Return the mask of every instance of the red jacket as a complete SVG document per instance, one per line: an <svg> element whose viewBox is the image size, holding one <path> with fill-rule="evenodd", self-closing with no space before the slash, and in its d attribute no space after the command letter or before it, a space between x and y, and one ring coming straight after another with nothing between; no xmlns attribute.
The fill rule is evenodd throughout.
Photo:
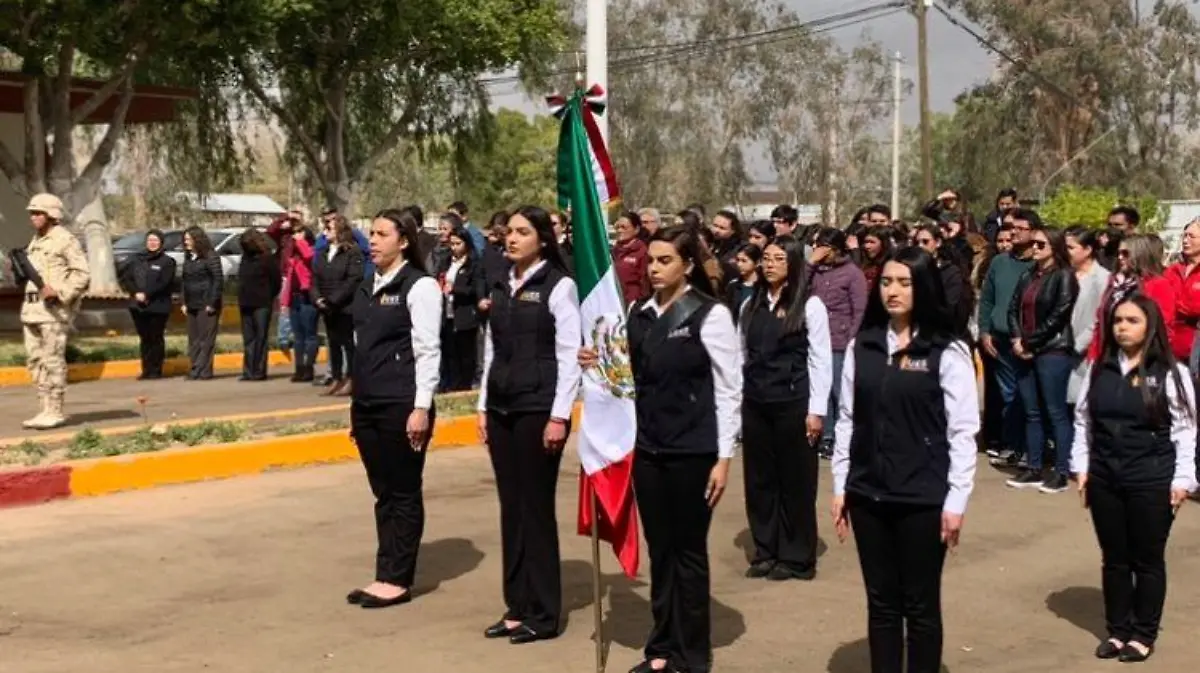
<svg viewBox="0 0 1200 673"><path fill-rule="evenodd" d="M1178 360L1185 362L1189 359L1196 333L1197 324L1200 320L1200 272L1200 264L1192 268L1189 273L1185 261L1168 267L1164 275L1171 283L1176 296L1176 313L1171 334L1171 344L1173 353Z"/></svg>
<svg viewBox="0 0 1200 673"><path fill-rule="evenodd" d="M1166 276L1154 276L1145 278L1141 282L1141 292L1153 301L1162 313L1168 332L1168 337L1173 345L1175 341L1176 307L1177 301L1174 283ZM1094 337L1091 342L1087 356L1088 361L1095 361L1099 357L1102 342L1109 337L1102 332L1104 324L1104 313L1109 310L1111 288L1118 274L1114 274L1097 311L1097 324Z"/></svg>
<svg viewBox="0 0 1200 673"><path fill-rule="evenodd" d="M615 271L621 285L626 304L631 304L649 295L650 289L648 278L648 249L646 243L636 237L625 243L618 242L614 245L612 253Z"/></svg>

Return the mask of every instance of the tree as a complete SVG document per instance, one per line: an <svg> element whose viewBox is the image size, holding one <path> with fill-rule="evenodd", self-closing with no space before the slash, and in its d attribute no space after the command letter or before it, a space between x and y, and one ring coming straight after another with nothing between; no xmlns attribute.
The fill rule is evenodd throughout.
<svg viewBox="0 0 1200 673"><path fill-rule="evenodd" d="M1120 204L1135 207L1142 216L1143 220L1140 226L1145 231L1156 231L1160 224L1158 216L1159 212L1158 200L1153 197L1142 197L1138 198L1125 196L1113 189L1082 188L1071 185L1066 185L1058 190L1054 197L1041 206L1040 213L1047 222L1059 226L1083 225L1094 228L1106 227L1110 210Z"/></svg>
<svg viewBox="0 0 1200 673"><path fill-rule="evenodd" d="M306 166L310 180L328 203L349 214L380 161L403 141L424 142L464 134L487 116L488 92L478 79L481 74L520 65L528 72L536 72L558 47L563 29L554 0L427 0L423 2L378 2L374 0L261 0L243 51L235 50L229 61L249 105L275 117L288 134L288 157L294 164Z"/></svg>
<svg viewBox="0 0 1200 673"><path fill-rule="evenodd" d="M456 191L478 213L511 208L527 204L550 206L555 203L557 194L556 153L560 126L558 120L548 115L538 115L531 119L517 111L501 110L494 116L491 142L474 144L460 149L460 157L453 168Z"/></svg>

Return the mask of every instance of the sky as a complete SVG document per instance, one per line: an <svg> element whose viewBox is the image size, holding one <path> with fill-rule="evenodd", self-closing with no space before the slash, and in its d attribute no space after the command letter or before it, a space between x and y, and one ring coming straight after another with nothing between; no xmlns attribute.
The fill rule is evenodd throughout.
<svg viewBox="0 0 1200 673"><path fill-rule="evenodd" d="M987 81L997 61L966 32L950 23L936 11L928 15L930 101L933 112L948 112L953 110L955 97L973 85ZM917 23L911 14L901 12L826 34L847 51L863 40L864 29L889 53L899 53L904 61L902 75L914 83L913 92L902 103L901 117L904 124L915 125L919 119L919 105L916 94ZM802 21L820 18L875 4L866 0L783 0ZM494 106L512 108L532 113L545 111L543 103L529 98L513 86L495 86L492 93ZM750 167L755 180L765 183L774 183L774 172L765 159L752 157ZM609 24L610 35L617 28Z"/></svg>

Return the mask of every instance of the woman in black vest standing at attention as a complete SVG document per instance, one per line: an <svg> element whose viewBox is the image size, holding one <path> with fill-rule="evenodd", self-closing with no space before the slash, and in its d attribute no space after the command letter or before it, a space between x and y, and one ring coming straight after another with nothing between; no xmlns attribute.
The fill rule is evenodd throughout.
<svg viewBox="0 0 1200 673"><path fill-rule="evenodd" d="M506 610L502 618L484 631L487 638L506 638L515 645L557 637L561 626L562 598L555 495L562 453L570 428L570 420L581 377L577 356L582 336L576 285L568 276L549 213L539 208L525 205L509 217L505 250L512 265L508 277L490 287L491 308L478 409L480 438L488 447L499 493L503 555L503 592Z"/></svg>
<svg viewBox="0 0 1200 673"><path fill-rule="evenodd" d="M843 539L852 524L868 599L868 629L872 673L939 673L942 655L941 578L946 551L957 544L969 495L973 489L979 414L974 367L966 343L955 339L935 259L923 250L913 247L898 251L881 269L877 288L871 293L862 331L846 350L832 468L835 494L831 510L839 538Z"/></svg>
<svg viewBox="0 0 1200 673"><path fill-rule="evenodd" d="M173 289L176 277L176 262L165 254L163 247L164 232L153 228L145 235L145 251L137 255L132 262L133 301L130 309L132 318L139 336L141 361L141 380L162 379L165 354L165 330L171 309Z"/></svg>
<svg viewBox="0 0 1200 673"><path fill-rule="evenodd" d="M742 352L729 309L715 299L704 268L698 235L680 224L655 232L649 245L649 275L653 295L630 307L627 330L636 393L637 435L633 466L634 488L651 562L651 607L654 623L645 648L645 659L630 672L708 673L711 660L710 588L707 538L713 510L725 491L730 460L741 424ZM589 367L597 363L594 350L580 350L580 363Z"/></svg>
<svg viewBox="0 0 1200 673"><path fill-rule="evenodd" d="M755 551L746 577L776 580L813 579L816 570L817 526L816 507L819 459L814 442L820 442L834 370L827 310L819 298L809 295L803 245L788 235L769 242L762 254L763 279L743 308L739 325L745 350L742 429L746 508Z"/></svg>
<svg viewBox="0 0 1200 673"><path fill-rule="evenodd" d="M1102 578L1107 638L1095 651L1097 658L1143 662L1153 653L1166 596L1165 548L1175 515L1195 486L1196 413L1194 388L1186 367L1174 360L1164 320L1155 302L1139 293L1120 300L1104 320L1101 355L1085 377L1077 401L1071 469L1076 474L1083 505L1089 508L1103 557Z"/></svg>
<svg viewBox="0 0 1200 673"><path fill-rule="evenodd" d="M376 503L374 508L378 542L374 583L353 591L347 597L348 602L367 608L382 608L409 602L424 523L422 480L427 444L435 421L434 394L437 387L440 362L441 295L434 279L426 274L416 240L422 219L417 208L383 211L372 222L369 239L370 253L375 266L374 277L365 279L354 294L352 311L355 339L352 379L351 433L360 453Z"/></svg>

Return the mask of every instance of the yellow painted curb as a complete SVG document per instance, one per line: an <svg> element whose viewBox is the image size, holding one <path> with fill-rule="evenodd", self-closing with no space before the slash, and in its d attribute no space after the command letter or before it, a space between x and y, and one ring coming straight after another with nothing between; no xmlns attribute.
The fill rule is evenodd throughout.
<svg viewBox="0 0 1200 673"><path fill-rule="evenodd" d="M353 460L359 455L346 429L312 434L270 438L229 444L63 463L70 468L70 496L96 496L118 492L261 473L268 470L293 468ZM437 420L428 450L444 450L478 444L476 414ZM580 407L576 405L573 416L577 424Z"/></svg>
<svg viewBox="0 0 1200 673"><path fill-rule="evenodd" d="M73 363L68 366L68 381L72 383L100 380L111 380L135 378L141 374L140 360L120 360L107 362L87 363ZM33 382L26 367L0 367L0 387L26 386ZM236 371L242 368L242 353L222 353L214 356L213 368L217 371ZM176 376L186 374L190 367L189 360L185 357L167 359L164 363L163 372L165 376ZM289 365L292 361L290 354L286 354L274 349L269 355L268 362L269 366ZM324 347L319 350L317 362L325 362L328 353Z"/></svg>

